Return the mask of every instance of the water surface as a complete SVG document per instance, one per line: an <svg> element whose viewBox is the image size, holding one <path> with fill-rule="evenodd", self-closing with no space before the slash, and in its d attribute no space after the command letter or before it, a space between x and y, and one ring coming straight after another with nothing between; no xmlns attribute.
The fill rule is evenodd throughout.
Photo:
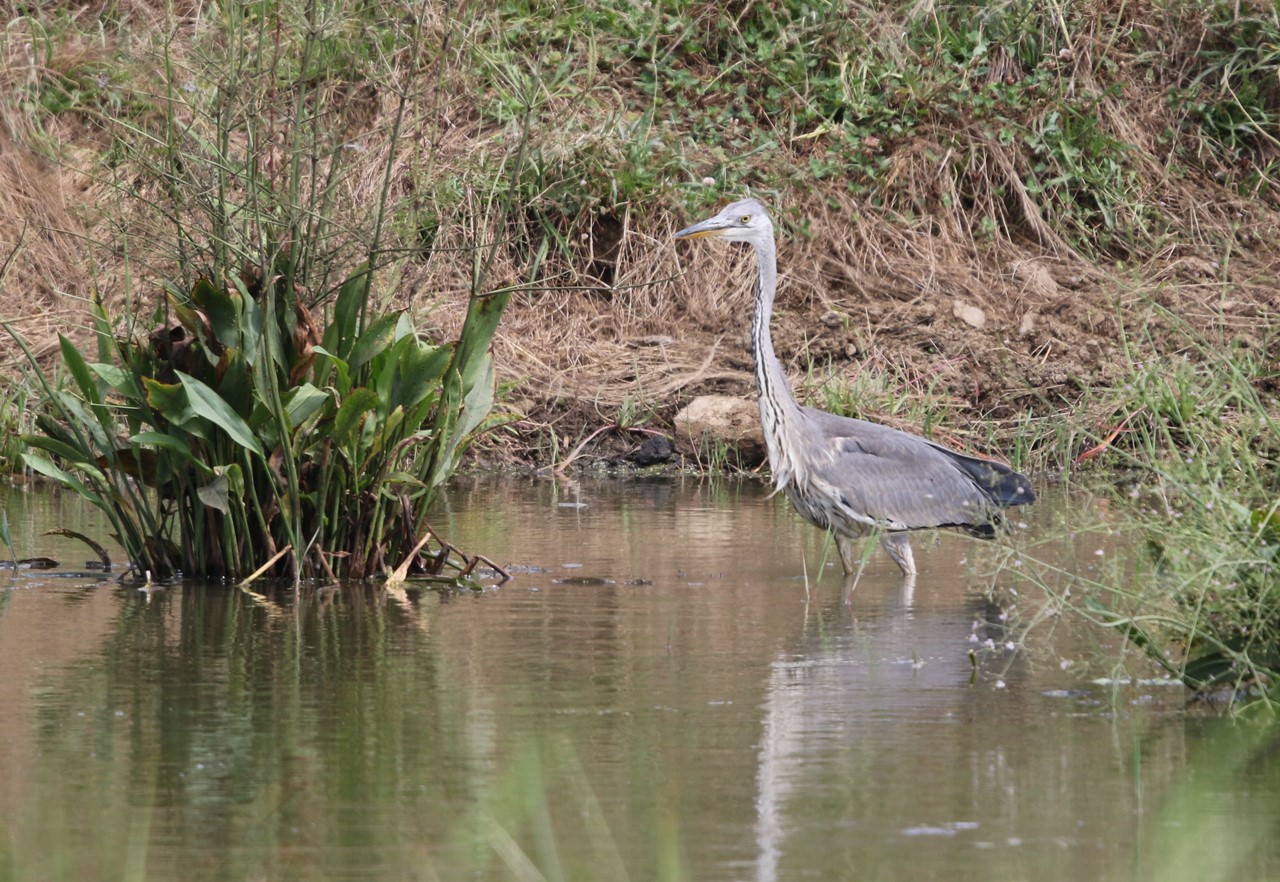
<svg viewBox="0 0 1280 882"><path fill-rule="evenodd" d="M922 576L908 592L889 558L875 549L852 596L823 557L822 537L754 482L474 480L456 483L434 523L461 546L514 566L512 581L480 593L334 591L258 596L220 586L186 585L148 593L78 566L92 555L69 539L40 535L50 525L105 536L101 521L66 495L12 491L5 502L21 555L59 558L59 572L6 575L0 607L0 814L8 834L0 853L2 879L389 879L952 880L1267 879L1279 876L1280 765L1248 729L1185 709L1179 686L1097 684L1097 654L1113 637L1057 624L1051 637L1020 647L1009 601L1036 591L1001 547L951 535L916 541ZM1111 552L1106 535L1062 532L1062 565L1088 568ZM1067 508L1051 494L1027 516L1029 535L1045 534Z"/></svg>

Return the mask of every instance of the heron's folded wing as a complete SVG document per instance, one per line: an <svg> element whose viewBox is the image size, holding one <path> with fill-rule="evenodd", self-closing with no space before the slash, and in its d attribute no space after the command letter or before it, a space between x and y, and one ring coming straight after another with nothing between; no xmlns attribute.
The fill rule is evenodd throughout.
<svg viewBox="0 0 1280 882"><path fill-rule="evenodd" d="M1000 464L952 453L919 437L873 423L812 411L818 418L810 423L822 440L817 445L825 455L817 455L809 466L814 478L837 491L844 505L852 512L893 529L904 529L947 526L986 527L999 518L1000 498L989 490L992 480L1001 481Z"/></svg>

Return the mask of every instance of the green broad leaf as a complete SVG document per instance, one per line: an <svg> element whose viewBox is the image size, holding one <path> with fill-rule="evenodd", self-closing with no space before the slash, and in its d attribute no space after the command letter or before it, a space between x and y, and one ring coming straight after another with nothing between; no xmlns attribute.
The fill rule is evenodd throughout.
<svg viewBox="0 0 1280 882"><path fill-rule="evenodd" d="M402 485L422 489L426 489L426 485L419 477L403 471L396 470L389 473L386 478L386 484Z"/></svg>
<svg viewBox="0 0 1280 882"><path fill-rule="evenodd" d="M184 426L194 419L195 413L191 408L185 387L181 383L173 384L162 383L149 377L144 377L143 382L147 403L154 412L175 425Z"/></svg>
<svg viewBox="0 0 1280 882"><path fill-rule="evenodd" d="M72 342L63 335L59 333L59 342L62 358L80 390L84 400L92 404L100 404L102 400L98 387L94 381L90 370L83 356Z"/></svg>
<svg viewBox="0 0 1280 882"><path fill-rule="evenodd" d="M281 394L280 384L281 372L275 369L277 365L273 351L277 346L277 341L272 338L273 331L268 328L260 341L260 360L254 366L250 373L254 394L254 408L250 416L250 423L263 437L270 433L275 433L284 425L283 415L277 413ZM273 441L277 444L280 440L277 434Z"/></svg>
<svg viewBox="0 0 1280 882"><path fill-rule="evenodd" d="M421 426L434 422L431 419L432 415L437 409L439 405L439 384L432 389L431 393L419 399L415 407L406 413L406 420L410 425ZM433 436L435 433L435 426L428 430Z"/></svg>
<svg viewBox="0 0 1280 882"><path fill-rule="evenodd" d="M265 450L273 450L281 444L279 429L284 420L279 420L267 401L255 397L255 406L247 421L250 428L258 439Z"/></svg>
<svg viewBox="0 0 1280 882"><path fill-rule="evenodd" d="M454 432L464 437L474 432L489 415L493 407L495 394L495 376L493 360L487 353L479 360L479 370L464 400L463 413Z"/></svg>
<svg viewBox="0 0 1280 882"><path fill-rule="evenodd" d="M226 476L230 492L237 499L243 498L245 491L245 486L243 470L240 465L235 463L224 466L219 466L214 471L218 474Z"/></svg>
<svg viewBox="0 0 1280 882"><path fill-rule="evenodd" d="M344 398L335 418L332 434L333 441L340 446L346 446L356 430L360 427L363 415L377 409L380 403L380 397L368 387L359 387Z"/></svg>
<svg viewBox="0 0 1280 882"><path fill-rule="evenodd" d="M60 441L78 450L85 448L85 440L82 435L72 431L70 427L47 411L36 414L35 421L35 426L43 435ZM41 437L42 436L23 436L27 443L33 443L33 439Z"/></svg>
<svg viewBox="0 0 1280 882"><path fill-rule="evenodd" d="M439 382L444 376L450 361L454 354L454 347L452 343L436 346L419 343L419 363L415 369L422 371L434 382Z"/></svg>
<svg viewBox="0 0 1280 882"><path fill-rule="evenodd" d="M449 366L444 376L440 400L433 423L437 436L437 447L431 451L426 464L427 482L433 489L450 476L471 433L483 423L492 407L493 393L493 367L489 350L501 316L509 300L510 292L498 292L472 298Z"/></svg>
<svg viewBox="0 0 1280 882"><path fill-rule="evenodd" d="M92 363L88 367L103 380L109 388L123 396L130 401L139 401L143 397L134 374L130 371L117 365L104 363Z"/></svg>
<svg viewBox="0 0 1280 882"><path fill-rule="evenodd" d="M111 421L104 406L89 404L73 394L65 391L57 391L52 396L63 411L65 417L89 437L88 442L96 449L101 450L111 447Z"/></svg>
<svg viewBox="0 0 1280 882"><path fill-rule="evenodd" d="M486 355L481 361L485 370L467 392L459 412L451 422L441 450L435 459L434 468L428 478L428 484L432 487L438 486L451 476L474 431L483 423L491 411L494 399L494 375L492 359Z"/></svg>
<svg viewBox="0 0 1280 882"><path fill-rule="evenodd" d="M186 393L191 410L220 428L236 443L260 457L264 456L259 440L247 423L209 386L197 379L181 372L177 372L180 381Z"/></svg>
<svg viewBox="0 0 1280 882"><path fill-rule="evenodd" d="M336 300L333 319L324 336L324 347L342 360L349 361L358 331L362 311L368 299L371 285L370 271L367 263L360 265L340 286Z"/></svg>
<svg viewBox="0 0 1280 882"><path fill-rule="evenodd" d="M254 406L254 386L249 366L241 350L228 348L224 351L215 370L217 381L217 392L235 412L243 414L251 412Z"/></svg>
<svg viewBox="0 0 1280 882"><path fill-rule="evenodd" d="M413 344L413 340L401 339L394 342L373 361L369 384L378 394L384 405L379 409L384 415L391 410L390 402L400 374L400 364L407 348Z"/></svg>
<svg viewBox="0 0 1280 882"><path fill-rule="evenodd" d="M351 342L349 338L353 334L349 329L345 330L339 327L338 322L330 319L323 332L321 343L316 349L321 350L325 356L335 359L344 360L346 354L349 354Z"/></svg>
<svg viewBox="0 0 1280 882"><path fill-rule="evenodd" d="M416 329L405 311L401 311L395 329L395 339L399 340L405 337L412 336L416 338L417 334Z"/></svg>
<svg viewBox="0 0 1280 882"><path fill-rule="evenodd" d="M439 389L442 378L452 355L452 348L448 346L435 347L423 344L415 338L406 338L396 347L405 346L400 353L392 387L389 393L389 402L392 407L403 406L410 412L420 411L419 405L428 399L434 400Z"/></svg>
<svg viewBox="0 0 1280 882"><path fill-rule="evenodd" d="M331 395L309 383L306 383L290 391L285 397L285 409L290 421L291 427L295 429L324 409L331 400Z"/></svg>
<svg viewBox="0 0 1280 882"><path fill-rule="evenodd" d="M207 506L226 514L230 514L230 499L228 479L223 475L218 475L210 483L200 486L196 492L199 499Z"/></svg>
<svg viewBox="0 0 1280 882"><path fill-rule="evenodd" d="M131 445L144 451L150 449L170 451L178 457L178 462L195 468L197 472L203 475L211 475L216 471L199 457L193 454L190 447L183 438L157 431L146 431L135 434L128 439Z"/></svg>
<svg viewBox="0 0 1280 882"><path fill-rule="evenodd" d="M368 423L365 424L362 440L362 450L367 462L387 452L401 440L401 431L404 421L404 411L398 408L391 411L385 418L380 426L372 426Z"/></svg>
<svg viewBox="0 0 1280 882"><path fill-rule="evenodd" d="M353 347L347 360L350 370L355 371L391 346L395 340L395 329L400 316L400 313L390 313L377 317L362 334Z"/></svg>
<svg viewBox="0 0 1280 882"><path fill-rule="evenodd" d="M280 302L280 291L274 280L265 285L259 302L262 318L260 329L260 355L282 372L287 372L286 353L291 335L284 324ZM259 364L259 368L255 373L255 380L261 384L269 374L264 365ZM264 400L270 400L270 393L263 395Z"/></svg>
<svg viewBox="0 0 1280 882"><path fill-rule="evenodd" d="M244 359L248 365L257 365L259 357L259 345L261 338L263 326L263 314L256 301L246 297L240 299L241 314L240 318L241 330L240 339Z"/></svg>
<svg viewBox="0 0 1280 882"><path fill-rule="evenodd" d="M454 367L462 376L465 387L470 388L476 381L477 375L483 372L483 367L474 360L478 357L486 357L503 312L510 297L510 291L483 296L473 297L469 303L467 315L460 333Z"/></svg>
<svg viewBox="0 0 1280 882"><path fill-rule="evenodd" d="M312 352L317 356L313 374L323 383L328 377L328 369L332 365L335 375L335 385L339 395L344 397L351 390L350 371L346 362L322 346L315 346Z"/></svg>
<svg viewBox="0 0 1280 882"><path fill-rule="evenodd" d="M46 458L30 453L23 453L22 458L27 466L41 474L52 479L65 486L71 487L74 479L71 474L63 470Z"/></svg>
<svg viewBox="0 0 1280 882"><path fill-rule="evenodd" d="M104 502L101 496L88 488L79 478L61 469L53 463L43 457L28 453L23 453L22 458L28 467L70 489L96 505L103 506ZM95 469L84 467L87 472L101 479L102 475Z"/></svg>
<svg viewBox="0 0 1280 882"><path fill-rule="evenodd" d="M87 463L96 461L96 454L92 451L88 451L59 439L47 436L27 435L21 437L22 443L26 446L44 450L69 463Z"/></svg>
<svg viewBox="0 0 1280 882"><path fill-rule="evenodd" d="M102 362L108 362L116 356L117 346L112 327L104 306L99 297L95 295L91 308L92 322L97 344L97 359Z"/></svg>
<svg viewBox="0 0 1280 882"><path fill-rule="evenodd" d="M187 458L191 457L190 447L183 439L157 431L146 431L135 434L128 439L131 444L169 449L182 455Z"/></svg>
<svg viewBox="0 0 1280 882"><path fill-rule="evenodd" d="M239 348L240 342L239 308L236 300L224 289L218 287L205 277L201 277L194 284L191 293L191 299L204 313L218 342L229 348Z"/></svg>

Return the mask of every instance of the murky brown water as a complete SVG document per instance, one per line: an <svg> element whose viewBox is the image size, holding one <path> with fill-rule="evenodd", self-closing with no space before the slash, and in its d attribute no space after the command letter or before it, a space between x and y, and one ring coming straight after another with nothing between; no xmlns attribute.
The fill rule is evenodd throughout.
<svg viewBox="0 0 1280 882"><path fill-rule="evenodd" d="M66 496L10 492L6 502L19 554L59 557L63 571L0 579L0 818L9 834L0 847L0 879L231 879L954 880L1267 879L1280 877L1280 765L1247 729L1185 713L1180 688L1096 685L1089 660L1111 637L1061 624L1016 652L988 588L1034 593L998 547L951 535L916 541L922 575L910 593L879 549L846 603L837 567L821 570L822 537L754 483L481 480L458 483L436 525L463 546L517 566L512 583L477 595L331 593L262 601L233 590L199 585L146 594L76 569L89 555L73 541L39 534L53 524L104 536L102 522ZM1055 532L1064 566L1093 567L1113 551L1105 536L1063 530L1063 501L1050 493L1029 517L1029 537Z"/></svg>

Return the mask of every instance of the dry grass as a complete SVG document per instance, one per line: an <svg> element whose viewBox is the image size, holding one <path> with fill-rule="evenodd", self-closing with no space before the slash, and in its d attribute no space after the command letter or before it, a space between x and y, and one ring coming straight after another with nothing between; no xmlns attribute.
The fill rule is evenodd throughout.
<svg viewBox="0 0 1280 882"><path fill-rule="evenodd" d="M46 133L37 130L31 117L0 101L0 255L11 256L4 284L3 318L27 335L36 351L45 352L57 345L57 330L83 322L83 302L92 289L85 261L85 229L78 208L84 204L92 186L88 173L91 151L70 149L66 155L83 159L79 165L58 160L31 145L49 142ZM39 53L34 36L21 20L13 22L0 43L0 91L13 95L47 70L55 74L93 58L95 54L80 41L71 42L49 58ZM0 362L11 368L16 364L13 349L0 349Z"/></svg>

